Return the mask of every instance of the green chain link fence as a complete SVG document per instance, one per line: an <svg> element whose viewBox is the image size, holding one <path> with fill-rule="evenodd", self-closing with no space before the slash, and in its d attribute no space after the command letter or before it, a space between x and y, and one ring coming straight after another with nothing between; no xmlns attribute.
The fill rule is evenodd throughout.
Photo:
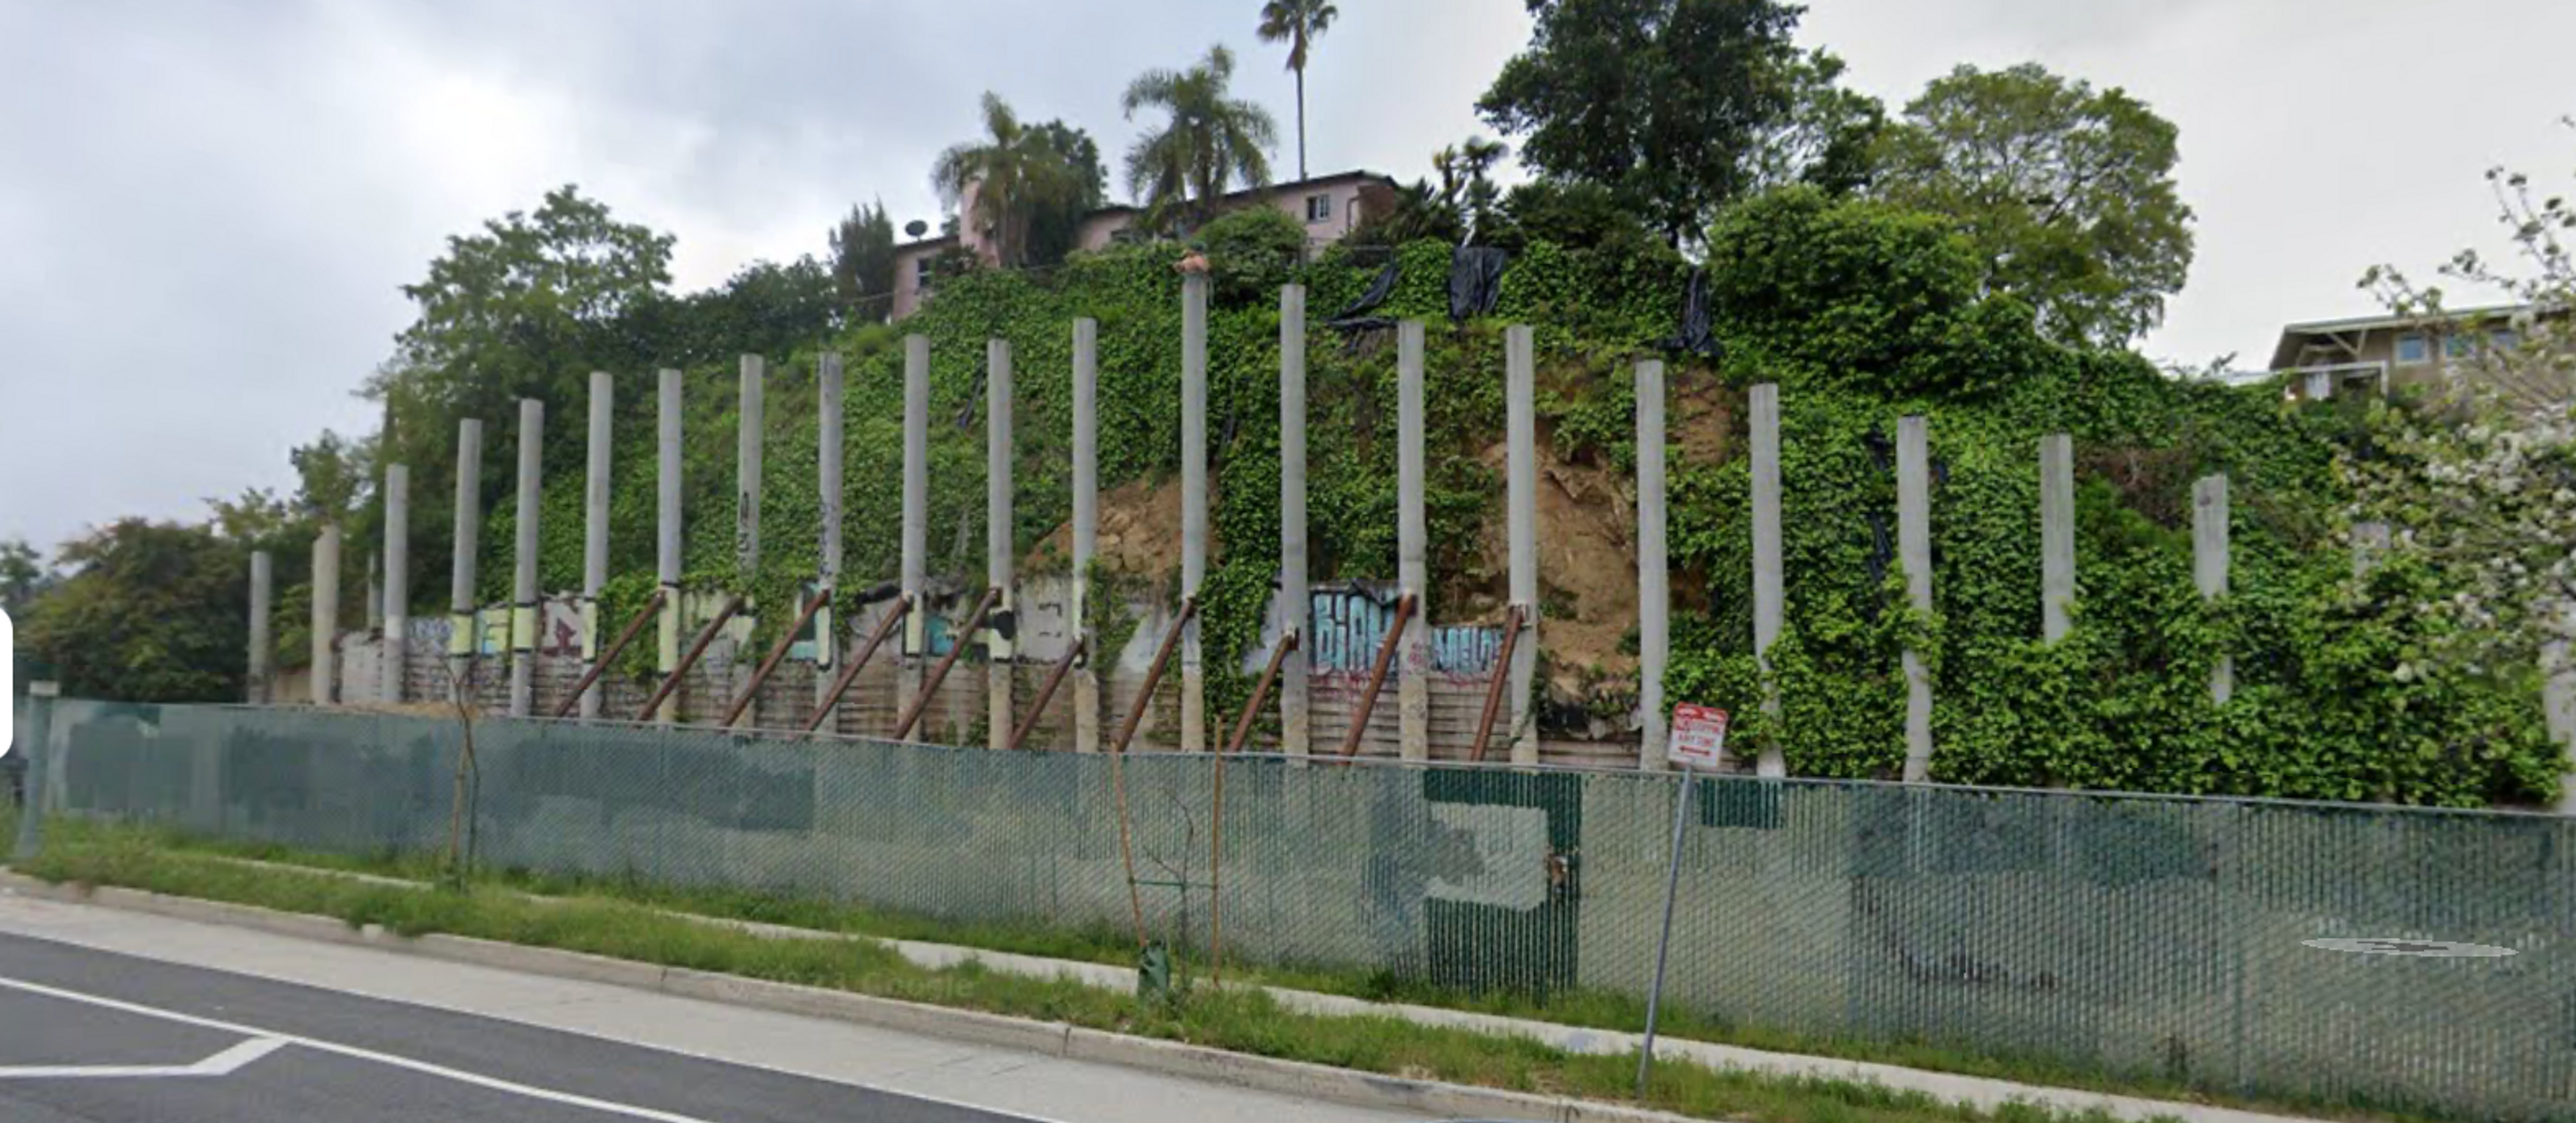
<svg viewBox="0 0 2576 1123"><path fill-rule="evenodd" d="M1669 1004L1727 1023L1857 1040L1918 1041L2231 1091L2407 1109L2466 1119L2576 1119L2576 823L2550 816L1727 778L1702 783L1685 844ZM870 742L770 740L701 730L489 720L478 723L478 853L487 865L815 895L933 917L1124 930L1131 913L1108 758ZM1643 995L1652 968L1670 825L1670 775L1239 758L1228 764L1222 911L1229 959L1374 971L1401 981L1546 996L1576 989ZM210 835L347 853L442 850L461 728L456 721L309 711L63 702L51 719L49 801L60 812L161 822ZM1143 753L1125 762L1136 859L1150 935L1184 949L1205 947L1213 760ZM2309 940L2396 941L2334 951Z"/></svg>

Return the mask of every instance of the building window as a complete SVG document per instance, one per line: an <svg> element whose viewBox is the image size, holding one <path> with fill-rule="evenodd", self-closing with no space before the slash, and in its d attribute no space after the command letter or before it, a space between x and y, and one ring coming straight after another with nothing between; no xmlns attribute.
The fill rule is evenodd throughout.
<svg viewBox="0 0 2576 1123"><path fill-rule="evenodd" d="M2443 336L2443 356L2446 361L2467 359L2473 356L2475 348L2475 336L2467 331L2450 331Z"/></svg>
<svg viewBox="0 0 2576 1123"><path fill-rule="evenodd" d="M2518 344L2518 335L2512 328L2495 328L2490 331L2488 345L2492 351L2505 352L2515 349Z"/></svg>
<svg viewBox="0 0 2576 1123"><path fill-rule="evenodd" d="M929 254L916 259L916 289L925 290L930 289L934 271L934 260Z"/></svg>
<svg viewBox="0 0 2576 1123"><path fill-rule="evenodd" d="M1328 222L1332 217L1332 197L1328 194L1315 194L1306 197L1306 221L1310 224Z"/></svg>
<svg viewBox="0 0 2576 1123"><path fill-rule="evenodd" d="M2425 363L2429 360L2430 353L2427 339L2422 333L2411 332L2398 335L2396 341L2396 362L2401 365L2413 365Z"/></svg>

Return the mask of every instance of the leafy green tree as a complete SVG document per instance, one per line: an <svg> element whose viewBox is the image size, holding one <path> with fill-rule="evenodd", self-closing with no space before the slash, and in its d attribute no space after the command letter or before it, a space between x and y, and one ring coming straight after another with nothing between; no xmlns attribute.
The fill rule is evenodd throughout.
<svg viewBox="0 0 2576 1123"><path fill-rule="evenodd" d="M1762 188L1807 183L1837 195L1865 189L1876 177L1879 139L1889 125L1884 108L1876 98L1839 85L1847 64L1827 51L1818 50L1785 59L1778 80L1789 93L1788 116L1758 136L1750 160L1753 181Z"/></svg>
<svg viewBox="0 0 2576 1123"><path fill-rule="evenodd" d="M1520 141L1522 160L1545 176L1605 184L1676 245L1698 236L1716 208L1745 194L1758 179L1757 152L1766 135L1789 121L1796 106L1794 32L1804 8L1772 0L1527 0L1536 22L1530 47L1508 62L1477 106L1487 124Z"/></svg>
<svg viewBox="0 0 2576 1123"><path fill-rule="evenodd" d="M24 616L53 581L38 550L22 539L0 541L0 610L6 610L14 616Z"/></svg>
<svg viewBox="0 0 2576 1123"><path fill-rule="evenodd" d="M1490 171L1510 154L1510 148L1501 142L1473 135L1459 145L1447 147L1434 154L1432 166L1441 179L1441 202L1457 213L1468 240L1476 240L1487 235L1500 209L1502 190L1490 179Z"/></svg>
<svg viewBox="0 0 2576 1123"><path fill-rule="evenodd" d="M1122 110L1131 121L1139 110L1160 109L1169 115L1165 124L1138 137L1125 160L1128 188L1159 226L1174 219L1187 230L1213 217L1217 201L1237 182L1248 188L1266 185L1272 179L1267 153L1276 140L1276 124L1267 111L1251 101L1232 97L1229 88L1236 64L1231 52L1219 44L1199 63L1183 71L1151 70L1134 79L1122 96Z"/></svg>
<svg viewBox="0 0 2576 1123"><path fill-rule="evenodd" d="M1313 42L1327 31L1338 15L1338 7L1330 0L1265 0L1257 32L1263 43L1288 43L1289 51L1286 66L1295 76L1297 104L1298 172L1301 181L1309 176L1307 161L1305 77Z"/></svg>
<svg viewBox="0 0 2576 1123"><path fill-rule="evenodd" d="M132 518L119 521L64 546L59 558L71 571L23 626L23 645L54 668L65 691L78 696L148 702L229 701L239 697L246 632L246 582L242 553L209 528Z"/></svg>
<svg viewBox="0 0 2576 1123"><path fill-rule="evenodd" d="M2161 323L2167 297L2183 286L2193 254L2192 211L2179 197L2173 174L2177 156L2176 127L2120 88L2101 89L2025 64L1994 72L1963 66L1931 83L1883 138L1877 191L1890 200L1955 218L1987 263L1986 284L2019 295L2033 305L2048 336L2069 344L2121 345Z"/></svg>
<svg viewBox="0 0 2576 1123"><path fill-rule="evenodd" d="M1081 178L1049 132L1024 126L1011 108L998 95L988 92L981 100L985 137L956 145L939 154L932 171L932 183L946 201L966 209L966 222L991 245L998 264L1012 269L1029 263L1030 230L1042 208L1067 206L1082 195Z"/></svg>
<svg viewBox="0 0 2576 1123"><path fill-rule="evenodd" d="M895 231L882 201L856 206L830 233L834 292L848 320L858 323L883 323L889 318L895 281Z"/></svg>
<svg viewBox="0 0 2576 1123"><path fill-rule="evenodd" d="M1075 190L1064 198L1037 207L1031 221L1029 254L1032 265L1060 264L1079 244L1083 218L1106 202L1107 173L1097 144L1087 131L1057 119L1037 126L1035 130L1074 173Z"/></svg>
<svg viewBox="0 0 2576 1123"><path fill-rule="evenodd" d="M656 348L660 363L690 365L724 362L742 354L782 356L823 339L841 323L834 281L826 267L809 255L784 265L760 260L740 270L723 286L680 298L663 342Z"/></svg>

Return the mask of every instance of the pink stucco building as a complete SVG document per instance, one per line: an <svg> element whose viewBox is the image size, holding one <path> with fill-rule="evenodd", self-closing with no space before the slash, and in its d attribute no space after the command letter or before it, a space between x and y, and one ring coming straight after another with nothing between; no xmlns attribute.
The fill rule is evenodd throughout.
<svg viewBox="0 0 2576 1123"><path fill-rule="evenodd" d="M1320 248L1340 240L1368 216L1392 207L1396 186L1391 178L1373 172L1353 171L1233 193L1221 200L1222 210L1251 205L1272 205L1304 224L1310 248ZM970 228L960 235L931 237L896 246L892 317L900 320L916 311L929 294L938 258L954 249L968 249L989 262L995 259L989 240ZM1142 208L1118 205L1098 209L1084 216L1076 248L1082 250L1107 248L1143 216Z"/></svg>

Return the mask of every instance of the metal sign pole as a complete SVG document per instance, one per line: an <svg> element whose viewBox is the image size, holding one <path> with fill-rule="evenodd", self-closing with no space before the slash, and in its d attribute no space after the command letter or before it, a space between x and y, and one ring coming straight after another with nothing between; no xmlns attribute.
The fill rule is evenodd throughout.
<svg viewBox="0 0 2576 1123"><path fill-rule="evenodd" d="M1680 862L1690 796L1696 774L1688 763L1678 765L1678 777L1667 885L1663 903L1661 928L1638 1069L1636 1095L1640 1102L1644 1102L1654 1050L1661 994L1665 981L1677 894Z"/></svg>

